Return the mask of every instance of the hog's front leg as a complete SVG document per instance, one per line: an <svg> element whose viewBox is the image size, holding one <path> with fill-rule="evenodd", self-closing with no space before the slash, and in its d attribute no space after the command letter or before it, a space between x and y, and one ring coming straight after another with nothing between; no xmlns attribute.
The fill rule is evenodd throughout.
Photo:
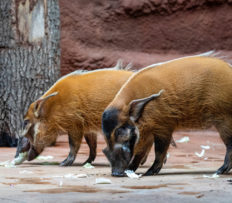
<svg viewBox="0 0 232 203"><path fill-rule="evenodd" d="M169 147L171 140L172 136L170 135L156 135L154 139L155 139L155 160L153 164L149 169L144 175L144 176L148 176L156 174L158 174L162 167L164 163L166 157L167 151Z"/></svg>
<svg viewBox="0 0 232 203"><path fill-rule="evenodd" d="M76 154L77 154L81 144L81 142L83 135L82 133L74 134L74 135L70 133L68 133L69 139L69 143L70 151L68 156L64 161L60 163L60 166L71 166L75 160L76 156Z"/></svg>
<svg viewBox="0 0 232 203"><path fill-rule="evenodd" d="M141 138L135 147L134 152L133 160L130 163L128 169L131 170L136 171L139 166L139 164L143 164L146 160L152 146L154 142L153 135L149 136L148 135L145 139Z"/></svg>

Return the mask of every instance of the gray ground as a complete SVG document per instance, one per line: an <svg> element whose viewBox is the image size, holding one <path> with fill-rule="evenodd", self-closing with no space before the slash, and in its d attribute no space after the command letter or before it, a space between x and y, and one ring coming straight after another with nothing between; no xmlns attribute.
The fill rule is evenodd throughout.
<svg viewBox="0 0 232 203"><path fill-rule="evenodd" d="M88 153L88 149L85 143L83 143L75 163L73 167L61 167L56 163L63 160L68 153L68 146L66 142L66 137L60 137L56 147L50 147L46 149L42 155L46 156L51 154L54 158L46 161L36 160L31 162L27 162L15 168L0 167L0 202L102 202L166 202L170 203L175 202L224 202L231 202L232 175L222 175L217 178L211 178L216 170L223 163L225 148L217 133L213 131L204 131L182 132L176 132L173 139L178 140L185 136L189 137L190 141L186 143L177 143L178 148L170 147L168 161L161 171L159 175L151 177L142 177L139 179L131 179L127 177L121 178L110 177L110 168L104 156L101 151L104 147L104 142L101 136L98 142L98 154L97 158L93 164L96 167L92 169L86 169L82 167L82 163L87 159ZM2 148L1 153L0 161L4 161L13 159L16 149ZM140 167L136 172L143 173L151 164L155 154L152 152L144 166ZM96 178L104 177L111 180L112 184L96 184ZM202 151L201 145L206 145L211 147L205 151L204 157L199 157L194 153ZM86 178L73 178L73 175L88 174Z"/></svg>

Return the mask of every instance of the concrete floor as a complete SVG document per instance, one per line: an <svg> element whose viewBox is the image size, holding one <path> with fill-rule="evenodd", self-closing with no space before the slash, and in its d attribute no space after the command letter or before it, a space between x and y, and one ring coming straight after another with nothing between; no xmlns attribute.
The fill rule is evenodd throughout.
<svg viewBox="0 0 232 203"><path fill-rule="evenodd" d="M79 152L74 166L68 167L60 167L57 163L65 159L69 151L65 136L59 138L56 146L47 148L43 153L44 156L50 155L54 157L52 160L45 161L37 160L30 162L25 162L21 165L13 168L0 167L0 202L94 202L166 202L170 203L175 202L185 202L189 203L194 202L228 202L232 202L232 175L222 175L218 178L212 178L213 173L223 164L225 149L224 145L215 131L198 131L186 132L182 131L174 133L174 139L177 140L185 136L189 137L190 141L186 143L177 143L178 148L170 147L169 152L169 157L160 174L152 177L142 177L139 179L131 179L127 177L119 178L111 177L109 164L101 151L104 147L104 140L100 136L98 142L98 155L93 165L96 167L92 169L86 169L82 167L82 163L88 158L88 149L86 143L83 143ZM0 162L13 159L15 152L15 148L1 148ZM154 158L153 149L146 163L135 172L138 173L144 173L151 164ZM111 180L112 184L96 184L96 178L103 177ZM211 147L206 151L203 157L198 157L194 152L202 152L201 145L206 145ZM87 174L86 178L72 178L70 174L76 175L81 174Z"/></svg>

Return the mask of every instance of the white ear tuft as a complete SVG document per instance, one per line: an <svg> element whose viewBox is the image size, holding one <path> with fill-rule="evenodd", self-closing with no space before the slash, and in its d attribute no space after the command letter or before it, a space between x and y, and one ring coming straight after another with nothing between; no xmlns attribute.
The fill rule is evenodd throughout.
<svg viewBox="0 0 232 203"><path fill-rule="evenodd" d="M135 122L138 121L138 120L141 116L146 105L151 101L155 99L161 95L164 90L160 90L159 93L151 95L148 97L140 99L134 100L131 101L129 105L129 116L131 120L131 121Z"/></svg>
<svg viewBox="0 0 232 203"><path fill-rule="evenodd" d="M118 59L117 63L115 67L116 70L119 70L123 69L123 63L122 59Z"/></svg>
<svg viewBox="0 0 232 203"><path fill-rule="evenodd" d="M41 113L41 110L44 104L49 98L57 95L58 93L59 92L54 92L49 95L43 98L37 100L34 105L34 114L37 119L40 115Z"/></svg>

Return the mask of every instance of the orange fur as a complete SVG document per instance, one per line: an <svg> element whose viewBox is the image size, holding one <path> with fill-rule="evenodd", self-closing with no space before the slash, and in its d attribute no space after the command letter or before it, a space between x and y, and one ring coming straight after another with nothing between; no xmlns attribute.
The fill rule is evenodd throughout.
<svg viewBox="0 0 232 203"><path fill-rule="evenodd" d="M136 162L137 155L144 156L145 150L149 147L151 142L155 141L156 155L156 159L153 165L147 173L149 175L158 173L163 164L172 136L173 131L179 128L207 128L213 125L217 128L223 141L227 147L232 147L232 73L231 66L227 63L217 58L204 56L197 56L193 57L188 57L168 62L157 66L145 68L130 77L126 83L121 88L113 100L108 106L105 111L112 109L118 109L118 123L107 142L113 145L116 144L115 130L125 123L131 126L136 126L139 131L139 140L134 149L134 159L130 165L132 165L131 169L136 170L137 166L133 166L133 161ZM130 120L129 111L131 107L130 103L135 100L147 97L163 89L165 91L157 98L151 101L146 105L142 114L138 121L134 123ZM227 171L232 167L232 151L228 151L227 155L230 162L226 170L225 168L218 173Z"/></svg>
<svg viewBox="0 0 232 203"><path fill-rule="evenodd" d="M109 103L126 80L131 76L132 72L123 70L108 70L102 70L77 74L71 74L58 80L40 99L31 104L24 118L31 126L25 136L29 138L32 146L37 155L41 153L46 146L48 146L55 141L58 135L62 133L67 133L69 137L70 149L70 153L68 158L73 160L66 160L63 165L71 165L79 149L83 135L86 137L86 142L96 148L96 144L94 134L101 131L101 115L104 109ZM50 94L57 94L52 96L44 101ZM35 158L33 154L31 159Z"/></svg>

